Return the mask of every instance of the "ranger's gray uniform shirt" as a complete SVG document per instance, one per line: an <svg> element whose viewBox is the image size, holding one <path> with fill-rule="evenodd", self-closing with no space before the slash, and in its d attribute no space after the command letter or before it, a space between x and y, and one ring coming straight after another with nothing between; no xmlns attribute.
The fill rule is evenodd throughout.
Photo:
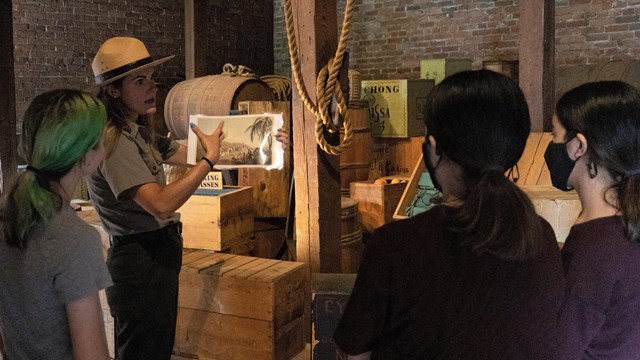
<svg viewBox="0 0 640 360"><path fill-rule="evenodd" d="M165 220L159 220L145 210L132 199L127 191L132 188L141 185L154 182L165 187L166 182L162 164L155 159L152 152L151 146L147 140L149 131L143 127L135 124L130 124L131 132L124 130L119 138L114 151L105 159L96 172L87 177L87 184L91 198L107 233L113 236L127 235L157 230L179 220L179 214L175 213L169 218ZM155 135L159 152L164 162L178 151L180 144L175 141L163 136Z"/></svg>

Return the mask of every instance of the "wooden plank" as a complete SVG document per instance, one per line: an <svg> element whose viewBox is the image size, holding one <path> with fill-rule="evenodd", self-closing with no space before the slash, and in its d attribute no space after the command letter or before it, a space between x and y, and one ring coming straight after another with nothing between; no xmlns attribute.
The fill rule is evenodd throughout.
<svg viewBox="0 0 640 360"><path fill-rule="evenodd" d="M207 4L207 0L184 0L185 26L185 75L186 79L190 79L207 75L208 29Z"/></svg>
<svg viewBox="0 0 640 360"><path fill-rule="evenodd" d="M236 316L227 315L179 307L174 350L176 354L189 354L196 355L200 359L272 359L274 348L273 336L274 332L272 322Z"/></svg>
<svg viewBox="0 0 640 360"><path fill-rule="evenodd" d="M235 255L231 255L219 253L215 253L197 260L190 262L182 267L183 270L190 271L195 273L199 273L213 266L229 260L236 256Z"/></svg>
<svg viewBox="0 0 640 360"><path fill-rule="evenodd" d="M227 248L221 251L223 253L240 255L249 256L254 248L255 241L253 237L248 237L250 238L245 238L233 243L229 244Z"/></svg>
<svg viewBox="0 0 640 360"><path fill-rule="evenodd" d="M292 359L303 350L305 346L304 333L304 322L302 318L297 318L281 329L278 329L276 339L274 359L279 360L288 360Z"/></svg>
<svg viewBox="0 0 640 360"><path fill-rule="evenodd" d="M538 132L531 132L527 140L525 148L521 157L518 161L517 165L518 171L511 175L511 178L518 177L516 184L520 184L525 182L529 173L531 167L534 161L535 154L537 150L540 140L542 133Z"/></svg>
<svg viewBox="0 0 640 360"><path fill-rule="evenodd" d="M561 191L552 186L542 186L537 185L533 186L528 186L521 188L529 197L538 199L549 200L579 200L577 193L573 190L567 192Z"/></svg>
<svg viewBox="0 0 640 360"><path fill-rule="evenodd" d="M222 276L229 277L234 277L244 279L250 279L254 275L268 268L272 267L276 265L276 261L262 258L258 258L250 263L227 272ZM268 278L266 282L270 282Z"/></svg>
<svg viewBox="0 0 640 360"><path fill-rule="evenodd" d="M550 133L542 133L535 152L533 162L530 167L528 175L524 183L525 186L538 185L538 182L541 177L541 174L546 166L544 155L548 144L554 136Z"/></svg>
<svg viewBox="0 0 640 360"><path fill-rule="evenodd" d="M326 154L316 144L315 117L302 103L298 89L298 84L294 81L292 102L294 122L293 126L294 164L294 176L296 187L296 220L297 260L310 263L312 272L324 272L333 273L340 272L342 264L341 257L340 228L334 225L340 222L340 194L339 157ZM316 100L315 82L319 71L335 53L337 46L337 0L293 0L293 16L301 67L302 79L306 85L306 89L311 99ZM335 133L335 140L339 139L339 133Z"/></svg>
<svg viewBox="0 0 640 360"><path fill-rule="evenodd" d="M219 277L214 275L201 275L190 272L180 273L179 307L201 310L214 313L225 314L269 321L274 321L274 308L272 291L270 284L258 283L244 279Z"/></svg>
<svg viewBox="0 0 640 360"><path fill-rule="evenodd" d="M204 258L210 256L210 253L204 251L200 251L188 249L183 249L182 266L183 266L187 265Z"/></svg>
<svg viewBox="0 0 640 360"><path fill-rule="evenodd" d="M421 174L425 171L425 165L423 159L423 155L421 154L415 164L409 181L397 206L392 219L404 219L409 217L405 215L405 211L410 204L413 200L418 190L418 185L420 178Z"/></svg>
<svg viewBox="0 0 640 360"><path fill-rule="evenodd" d="M0 195L5 186L12 183L17 174L17 163L16 110L15 87L14 51L13 36L13 16L12 1L0 1L0 49L0 86L3 90L3 94L0 98L0 136Z"/></svg>
<svg viewBox="0 0 640 360"><path fill-rule="evenodd" d="M519 62L519 84L523 91L528 103L531 116L532 131L551 131L551 118L554 107L555 75L554 71L555 47L555 0L520 0Z"/></svg>
<svg viewBox="0 0 640 360"><path fill-rule="evenodd" d="M302 263L238 256L234 260L248 258L256 261L247 261L242 264L236 260L234 270L224 273L224 262L219 262L199 272L191 271L182 271L180 276L179 306L187 308L264 320L273 321L279 324L283 324L293 317L302 315L304 311L305 298L310 291L307 279L308 267ZM210 262L220 259L211 257ZM207 266L206 262L201 262L201 266Z"/></svg>
<svg viewBox="0 0 640 360"><path fill-rule="evenodd" d="M234 256L227 259L226 258L224 262L220 262L215 268L211 267L200 272L201 274L208 275L215 275L220 277L225 276L225 274L234 270L238 268L246 266L248 264L258 260L258 258L251 257L247 256Z"/></svg>
<svg viewBox="0 0 640 360"><path fill-rule="evenodd" d="M545 161L545 165L542 169L539 177L537 183L537 185L546 186L552 186L552 183L550 173Z"/></svg>
<svg viewBox="0 0 640 360"><path fill-rule="evenodd" d="M278 170L253 169L245 168L238 169L238 185L243 186L253 186L253 191L254 205L256 217L286 217L289 213L289 200L292 166L291 162L292 154L292 146L289 146L284 153L284 164L282 169ZM284 122L283 128L291 135L291 103L284 101L277 102L257 101L244 101L238 103L238 107L248 109L248 114L277 113L282 113Z"/></svg>

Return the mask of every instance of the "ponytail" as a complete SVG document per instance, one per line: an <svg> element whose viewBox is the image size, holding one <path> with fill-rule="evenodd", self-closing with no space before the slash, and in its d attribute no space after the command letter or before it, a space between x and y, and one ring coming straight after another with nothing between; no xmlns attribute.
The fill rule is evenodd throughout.
<svg viewBox="0 0 640 360"><path fill-rule="evenodd" d="M479 178L471 176L471 179L475 178L477 182L468 186L468 192L462 206L456 209L453 218L452 230L460 234L461 238L461 245L468 248L478 255L489 254L505 260L523 260L536 256L541 250L540 238L542 230L533 205L525 193L508 179L504 175L500 170L494 169L479 174Z"/></svg>
<svg viewBox="0 0 640 360"><path fill-rule="evenodd" d="M54 215L62 207L62 199L54 192L50 190L49 182L33 170L29 170L19 175L14 186L8 192L3 204L4 212L3 211L4 234L6 242L9 246L17 247L22 249L27 247L27 236L30 229L36 224L50 220Z"/></svg>
<svg viewBox="0 0 640 360"><path fill-rule="evenodd" d="M630 176L623 176L621 182L617 185L618 199L618 208L620 209L626 229L627 235L632 241L640 242L640 175L634 175Z"/></svg>

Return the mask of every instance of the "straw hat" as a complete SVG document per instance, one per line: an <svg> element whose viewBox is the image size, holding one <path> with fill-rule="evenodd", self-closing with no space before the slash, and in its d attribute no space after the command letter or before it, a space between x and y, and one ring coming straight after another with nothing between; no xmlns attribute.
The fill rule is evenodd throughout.
<svg viewBox="0 0 640 360"><path fill-rule="evenodd" d="M124 77L135 71L155 66L173 58L174 55L168 56L158 60L153 60L143 42L135 38L127 37L114 37L105 41L100 48L94 58L92 65L93 72L95 76L95 85L86 90L88 91L93 90L106 85Z"/></svg>

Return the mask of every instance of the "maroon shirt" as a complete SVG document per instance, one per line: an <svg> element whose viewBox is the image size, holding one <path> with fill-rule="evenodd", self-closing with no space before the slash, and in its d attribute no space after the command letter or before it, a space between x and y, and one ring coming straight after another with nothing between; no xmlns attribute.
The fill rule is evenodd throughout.
<svg viewBox="0 0 640 360"><path fill-rule="evenodd" d="M617 360L640 359L640 244L631 241L626 237L623 221L618 215L594 220L573 226L562 250L562 257L567 279L567 289L566 300L561 313L561 354L563 359L613 359Z"/></svg>
<svg viewBox="0 0 640 360"><path fill-rule="evenodd" d="M347 308L334 334L334 339L339 347L351 355L372 351L372 359L547 359L554 358L558 311L562 302L564 279L559 250L553 231L547 222L540 218L543 229L544 252L536 258L525 262L505 261L490 255L479 256L458 246L458 237L446 228L447 207L438 206L428 211L409 219L388 224L374 232L366 246L364 257Z"/></svg>

